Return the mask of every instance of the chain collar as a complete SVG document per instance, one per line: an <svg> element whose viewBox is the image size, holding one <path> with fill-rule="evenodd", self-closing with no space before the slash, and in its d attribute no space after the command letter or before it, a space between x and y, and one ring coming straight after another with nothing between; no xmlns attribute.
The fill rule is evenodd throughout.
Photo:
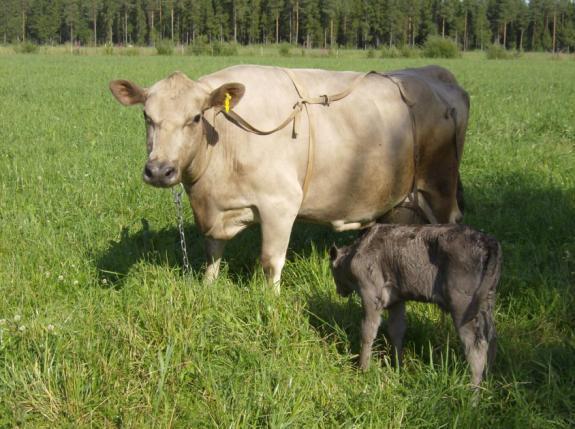
<svg viewBox="0 0 575 429"><path fill-rule="evenodd" d="M191 273L191 269L188 256L185 236L184 227L184 218L183 211L182 198L181 197L184 191L184 188L182 184L180 184L180 189L172 188L172 192L174 203L176 207L179 234L180 238L180 245L182 253L183 271L186 275L187 274Z"/></svg>

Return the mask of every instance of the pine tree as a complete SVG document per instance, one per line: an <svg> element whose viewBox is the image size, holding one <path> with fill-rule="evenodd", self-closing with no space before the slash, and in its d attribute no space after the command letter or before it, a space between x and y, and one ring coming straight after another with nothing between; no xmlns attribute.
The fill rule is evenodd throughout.
<svg viewBox="0 0 575 429"><path fill-rule="evenodd" d="M77 0L65 0L64 5L64 19L65 23L69 30L69 41L73 44L75 43L77 36L76 32L79 26L80 16L80 6Z"/></svg>
<svg viewBox="0 0 575 429"><path fill-rule="evenodd" d="M98 15L102 6L102 0L89 0L88 3L89 10L92 23L93 41L93 45L97 47L98 41L98 35L97 31Z"/></svg>
<svg viewBox="0 0 575 429"><path fill-rule="evenodd" d="M59 37L59 30L61 23L61 5L60 0L36 0L35 6L29 19L30 25L30 30L33 37L38 43L54 43Z"/></svg>
<svg viewBox="0 0 575 429"><path fill-rule="evenodd" d="M420 4L420 9L419 26L417 30L417 36L415 42L416 44L423 45L425 41L429 36L437 33L437 28L434 22L433 9L433 0L422 0Z"/></svg>
<svg viewBox="0 0 575 429"><path fill-rule="evenodd" d="M106 31L106 43L112 44L114 40L114 33L113 28L114 20L118 10L118 4L116 0L103 0L103 14L104 24Z"/></svg>
<svg viewBox="0 0 575 429"><path fill-rule="evenodd" d="M488 8L487 0L478 0L473 9L472 29L475 42L475 48L483 49L491 40L491 29L487 14Z"/></svg>
<svg viewBox="0 0 575 429"><path fill-rule="evenodd" d="M438 15L440 22L440 30L439 32L443 38L444 37L449 34L450 27L452 27L456 16L456 10L457 0L439 0L438 9Z"/></svg>
<svg viewBox="0 0 575 429"><path fill-rule="evenodd" d="M517 0L516 5L517 8L516 23L519 34L518 48L521 52L523 49L524 39L524 35L528 28L529 22L529 9L527 4L522 0Z"/></svg>
<svg viewBox="0 0 575 429"><path fill-rule="evenodd" d="M146 16L142 0L135 0L133 5L134 11L134 20L135 36L134 40L136 44L141 45L145 45L146 41L147 27Z"/></svg>

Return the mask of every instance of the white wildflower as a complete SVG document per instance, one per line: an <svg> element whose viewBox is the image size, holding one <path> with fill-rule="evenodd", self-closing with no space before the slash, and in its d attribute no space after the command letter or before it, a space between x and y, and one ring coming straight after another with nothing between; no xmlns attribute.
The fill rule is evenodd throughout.
<svg viewBox="0 0 575 429"><path fill-rule="evenodd" d="M52 324L48 324L46 328L48 332L53 332L55 329L54 325Z"/></svg>
<svg viewBox="0 0 575 429"><path fill-rule="evenodd" d="M74 286L76 286L80 283L79 282L78 280L74 280L73 283Z"/></svg>
<svg viewBox="0 0 575 429"><path fill-rule="evenodd" d="M0 319L0 326L2 326L6 324L6 319Z"/></svg>
<svg viewBox="0 0 575 429"><path fill-rule="evenodd" d="M21 316L18 314L16 314L13 319L15 323L16 322L19 322L21 320Z"/></svg>
<svg viewBox="0 0 575 429"><path fill-rule="evenodd" d="M18 330L21 332L24 332L26 330L26 326L24 325L20 325L22 326L19 326Z"/></svg>
<svg viewBox="0 0 575 429"><path fill-rule="evenodd" d="M107 283L107 279L104 278L103 280L102 278L102 284L106 285L108 282Z"/></svg>

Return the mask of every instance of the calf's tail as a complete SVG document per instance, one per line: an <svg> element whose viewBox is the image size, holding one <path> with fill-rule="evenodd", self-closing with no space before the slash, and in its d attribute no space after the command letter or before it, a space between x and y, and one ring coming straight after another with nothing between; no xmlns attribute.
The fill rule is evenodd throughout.
<svg viewBox="0 0 575 429"><path fill-rule="evenodd" d="M496 330L494 318L495 303L496 297L496 289L500 279L502 258L500 244L494 239L489 237L486 242L487 256L478 293L480 299L479 312L479 322L484 337L488 344L487 359L488 366L491 366L495 358L496 352Z"/></svg>

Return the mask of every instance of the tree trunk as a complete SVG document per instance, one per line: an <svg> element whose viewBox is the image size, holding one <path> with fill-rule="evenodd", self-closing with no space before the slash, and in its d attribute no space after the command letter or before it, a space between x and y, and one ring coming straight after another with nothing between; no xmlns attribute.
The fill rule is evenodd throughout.
<svg viewBox="0 0 575 429"><path fill-rule="evenodd" d="M468 14L466 10L464 18L464 33L463 46L463 50L466 51L467 47L467 39L468 41L467 29L468 23L467 25L468 18Z"/></svg>
<svg viewBox="0 0 575 429"><path fill-rule="evenodd" d="M553 26L552 45L552 52L555 53L556 53L556 29L557 15L556 10L554 10L553 21Z"/></svg>
<svg viewBox="0 0 575 429"><path fill-rule="evenodd" d="M290 13L289 31L289 42L290 44L294 43L292 41L293 21L293 13Z"/></svg>
<svg viewBox="0 0 575 429"><path fill-rule="evenodd" d="M446 37L445 36L445 19L446 18L442 17L442 38Z"/></svg>
<svg viewBox="0 0 575 429"><path fill-rule="evenodd" d="M523 51L523 41L524 29L522 29L520 33L520 37L519 48L520 51Z"/></svg>
<svg viewBox="0 0 575 429"><path fill-rule="evenodd" d="M333 24L334 26L333 17L330 21L330 48L332 48L334 43L334 39Z"/></svg>
<svg viewBox="0 0 575 429"><path fill-rule="evenodd" d="M237 16L236 3L234 0L233 5L233 19L234 43L237 43Z"/></svg>
<svg viewBox="0 0 575 429"><path fill-rule="evenodd" d="M534 50L535 44L536 25L536 20L534 20L533 23L533 29L531 43L531 50Z"/></svg>
<svg viewBox="0 0 575 429"><path fill-rule="evenodd" d="M296 3L296 9L295 13L296 13L295 32L295 44L298 45L299 41L299 0L297 0Z"/></svg>
<svg viewBox="0 0 575 429"><path fill-rule="evenodd" d="M124 44L127 45L128 43L128 27L127 29L128 22L127 11L127 7L124 12Z"/></svg>
<svg viewBox="0 0 575 429"><path fill-rule="evenodd" d="M174 41L174 9L172 5L171 12L171 36L172 44Z"/></svg>
<svg viewBox="0 0 575 429"><path fill-rule="evenodd" d="M93 23L94 41L94 46L97 46L97 11L95 5L94 7L94 12Z"/></svg>
<svg viewBox="0 0 575 429"><path fill-rule="evenodd" d="M26 40L26 33L25 29L26 25L26 16L25 11L22 11L22 41L25 42Z"/></svg>
<svg viewBox="0 0 575 429"><path fill-rule="evenodd" d="M506 40L507 26L507 22L504 22L503 33L503 47L506 48Z"/></svg>
<svg viewBox="0 0 575 429"><path fill-rule="evenodd" d="M275 26L276 44L280 43L279 42L279 13L277 13L275 19Z"/></svg>
<svg viewBox="0 0 575 429"><path fill-rule="evenodd" d="M162 16L162 0L160 0L159 3L159 28L160 26L159 36L160 40L163 39L163 35Z"/></svg>
<svg viewBox="0 0 575 429"><path fill-rule="evenodd" d="M412 48L416 47L415 46L415 26L412 22Z"/></svg>
<svg viewBox="0 0 575 429"><path fill-rule="evenodd" d="M113 20L108 20L107 37L107 41L111 46L113 43Z"/></svg>
<svg viewBox="0 0 575 429"><path fill-rule="evenodd" d="M150 46L153 46L154 44L153 36L154 30L154 12L152 9L150 12L149 29L148 42Z"/></svg>

